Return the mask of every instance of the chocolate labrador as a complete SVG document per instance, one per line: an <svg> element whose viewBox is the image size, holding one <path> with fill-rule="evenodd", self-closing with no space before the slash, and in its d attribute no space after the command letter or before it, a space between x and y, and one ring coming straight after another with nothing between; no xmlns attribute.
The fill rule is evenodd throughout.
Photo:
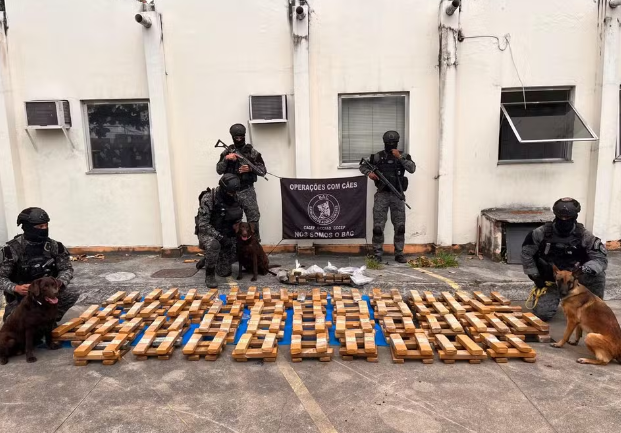
<svg viewBox="0 0 621 433"><path fill-rule="evenodd" d="M44 334L47 347L53 350L60 348L57 343L52 342L52 330L56 321L59 288L60 284L54 277L43 277L32 282L28 290L28 294L8 317L0 330L0 365L7 364L9 357L26 352L27 362L31 363L37 360L33 353L35 340L39 335Z"/></svg>
<svg viewBox="0 0 621 433"><path fill-rule="evenodd" d="M238 280L242 279L242 267L249 271L251 270L253 274L251 281L257 281L257 274L266 275L269 270L269 260L261 245L256 238L253 223L243 222L235 225L235 231L237 235L237 253L239 264Z"/></svg>

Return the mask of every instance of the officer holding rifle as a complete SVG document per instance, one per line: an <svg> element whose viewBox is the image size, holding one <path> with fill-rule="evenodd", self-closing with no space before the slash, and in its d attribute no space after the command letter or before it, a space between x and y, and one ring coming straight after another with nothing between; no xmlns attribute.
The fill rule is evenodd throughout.
<svg viewBox="0 0 621 433"><path fill-rule="evenodd" d="M218 174L232 173L238 176L240 181L240 188L237 194L237 198L249 223L254 223L256 239L260 242L259 222L260 214L254 184L257 180L259 175L265 177L266 171L265 164L261 155L250 143L246 143L245 139L246 129L242 124L235 124L231 126L230 131L233 141L233 145L229 146L221 153L219 162L217 164L216 169Z"/></svg>
<svg viewBox="0 0 621 433"><path fill-rule="evenodd" d="M374 198L373 217L373 235L372 240L375 260L381 261L383 251L384 237L383 231L387 220L389 208L394 231L395 262L406 263L407 261L403 254L405 239L405 223L406 219L405 210L405 192L408 186L408 180L405 176L405 172L414 173L416 167L409 154L402 154L397 148L400 137L397 131L387 131L383 136L384 150L370 156L370 160L362 159L360 165L360 171L374 181L377 188Z"/></svg>

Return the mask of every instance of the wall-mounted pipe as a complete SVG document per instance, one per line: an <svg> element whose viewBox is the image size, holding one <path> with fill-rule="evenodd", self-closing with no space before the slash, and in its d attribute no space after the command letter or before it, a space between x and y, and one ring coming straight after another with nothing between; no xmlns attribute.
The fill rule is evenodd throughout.
<svg viewBox="0 0 621 433"><path fill-rule="evenodd" d="M446 9L446 14L450 16L452 16L455 12L460 6L461 0L453 0L451 4ZM611 2L614 1L619 1L617 0L611 0Z"/></svg>
<svg viewBox="0 0 621 433"><path fill-rule="evenodd" d="M152 24L151 18L142 13L139 13L135 15L135 21L140 24L144 26L145 28L149 28L153 25Z"/></svg>

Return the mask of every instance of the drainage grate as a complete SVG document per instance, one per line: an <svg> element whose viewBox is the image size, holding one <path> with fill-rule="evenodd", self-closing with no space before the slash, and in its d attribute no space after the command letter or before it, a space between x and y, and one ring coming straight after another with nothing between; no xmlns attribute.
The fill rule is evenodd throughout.
<svg viewBox="0 0 621 433"><path fill-rule="evenodd" d="M195 266L185 268L167 269L163 269L158 271L151 275L152 278L188 278L194 276L198 271Z"/></svg>

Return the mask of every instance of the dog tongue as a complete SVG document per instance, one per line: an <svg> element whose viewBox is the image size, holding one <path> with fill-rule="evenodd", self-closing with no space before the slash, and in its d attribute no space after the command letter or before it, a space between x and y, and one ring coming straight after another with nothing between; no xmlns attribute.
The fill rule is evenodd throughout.
<svg viewBox="0 0 621 433"><path fill-rule="evenodd" d="M248 241L249 237L246 237L242 236L242 240L246 241L247 239Z"/></svg>
<svg viewBox="0 0 621 433"><path fill-rule="evenodd" d="M53 304L57 304L58 302L58 298L52 298L54 299L48 298L46 297L45 299L48 303Z"/></svg>

